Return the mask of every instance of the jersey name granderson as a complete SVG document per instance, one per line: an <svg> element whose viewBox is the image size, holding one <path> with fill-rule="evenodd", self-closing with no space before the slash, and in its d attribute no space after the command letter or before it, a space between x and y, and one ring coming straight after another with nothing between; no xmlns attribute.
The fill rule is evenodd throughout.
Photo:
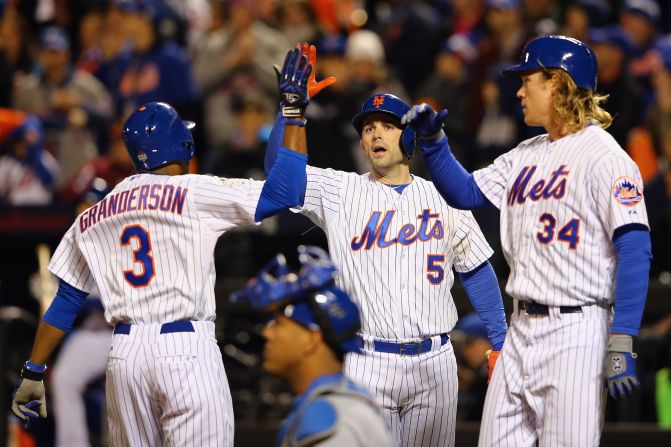
<svg viewBox="0 0 671 447"><path fill-rule="evenodd" d="M188 191L188 189L180 186L175 186L167 184L144 185L128 190L109 195L100 202L79 216L79 226L82 233L95 224L109 217L131 211L148 210L175 213L181 215Z"/></svg>

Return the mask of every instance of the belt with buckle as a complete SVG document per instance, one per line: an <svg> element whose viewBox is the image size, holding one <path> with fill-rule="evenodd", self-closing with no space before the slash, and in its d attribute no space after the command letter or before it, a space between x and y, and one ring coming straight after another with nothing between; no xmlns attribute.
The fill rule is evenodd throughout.
<svg viewBox="0 0 671 447"><path fill-rule="evenodd" d="M549 315L550 306L543 304L537 303L533 301L518 301L518 308L521 313L523 311L529 315ZM560 314L577 313L582 313L582 306L558 306Z"/></svg>
<svg viewBox="0 0 671 447"><path fill-rule="evenodd" d="M172 333L179 332L196 332L191 321L175 321L173 322L165 323L161 325L160 334ZM133 326L129 323L117 323L114 328L114 334L123 334L127 335L130 334L131 326Z"/></svg>
<svg viewBox="0 0 671 447"><path fill-rule="evenodd" d="M431 338L425 338L416 342L408 342L402 343L379 340L373 340L373 348L375 352L379 352L399 354L405 356L412 356L431 351L433 342ZM444 333L440 335L440 346L445 345L449 339L448 333ZM363 345L363 340L360 336L360 345Z"/></svg>

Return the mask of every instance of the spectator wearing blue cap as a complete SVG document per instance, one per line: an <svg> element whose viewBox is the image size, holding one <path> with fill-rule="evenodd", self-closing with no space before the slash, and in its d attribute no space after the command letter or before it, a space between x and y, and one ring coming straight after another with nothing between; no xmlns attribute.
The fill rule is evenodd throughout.
<svg viewBox="0 0 671 447"><path fill-rule="evenodd" d="M44 150L43 128L38 118L10 109L0 109L0 205L26 206L47 205L51 202L54 189L54 185L60 174L60 169L57 162L50 153Z"/></svg>
<svg viewBox="0 0 671 447"><path fill-rule="evenodd" d="M605 0L574 0L566 6L564 13L564 18L560 34L575 38L582 41L588 41L591 27L596 27L604 25L607 21L611 12L610 4Z"/></svg>
<svg viewBox="0 0 671 447"><path fill-rule="evenodd" d="M597 71L599 90L610 97L604 107L612 116L618 117L608 129L621 147L627 147L631 129L640 125L645 117L641 112L643 105L642 89L627 70L628 63L634 52L634 44L630 37L620 26L613 25L595 29L590 32L589 41L598 61Z"/></svg>
<svg viewBox="0 0 671 447"><path fill-rule="evenodd" d="M169 103L185 118L197 118L198 101L200 97L200 92L195 82L190 62L185 51L163 32L162 28L171 15L171 11L164 2L157 0L146 0L140 1L120 0L117 5L123 16L123 32L130 43L133 54L118 61L118 69L121 74L116 95L117 114L127 117L136 107L150 102L159 101Z"/></svg>
<svg viewBox="0 0 671 447"><path fill-rule="evenodd" d="M634 44L634 50L631 61L630 68L634 76L645 82L646 82L652 68L648 63L647 53L651 50L657 37L660 15L660 10L659 6L655 0L625 0L620 10L620 18L619 23L622 28L629 36Z"/></svg>
<svg viewBox="0 0 671 447"><path fill-rule="evenodd" d="M110 95L100 81L88 72L74 68L71 63L70 40L62 28L53 26L43 30L39 37L39 72L28 76L17 78L13 98L14 108L39 116L45 128L45 146L54 153L62 169L62 180L66 181L79 169L82 164L92 159L98 154L100 136L104 134L112 116L112 105Z"/></svg>
<svg viewBox="0 0 671 447"><path fill-rule="evenodd" d="M291 412L280 428L275 445L285 447L297 445L359 446L391 446L395 444L381 410L369 393L347 378L342 371L345 353L361 350L356 334L360 327L359 310L344 291L334 285L336 269L325 251L317 247L300 246L298 250L301 269L295 273L289 272L284 256L278 254L243 290L233 293L231 300L238 302L246 302L259 311L271 312L272 318L261 332L266 341L263 353L263 367L269 373L285 379L298 396Z"/></svg>

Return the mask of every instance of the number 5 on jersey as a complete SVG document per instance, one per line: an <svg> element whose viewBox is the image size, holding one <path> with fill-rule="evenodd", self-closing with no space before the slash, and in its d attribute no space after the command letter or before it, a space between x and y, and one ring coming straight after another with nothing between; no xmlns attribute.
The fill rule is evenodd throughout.
<svg viewBox="0 0 671 447"><path fill-rule="evenodd" d="M136 239L136 247L133 251L134 258L133 261L133 269L123 271L125 280L132 286L137 288L147 286L151 281L155 274L154 261L151 255L152 250L149 232L140 225L136 224L125 227L121 235L120 241L122 246L130 245L132 249L132 239ZM142 268L139 274L135 274L135 265L139 265Z"/></svg>

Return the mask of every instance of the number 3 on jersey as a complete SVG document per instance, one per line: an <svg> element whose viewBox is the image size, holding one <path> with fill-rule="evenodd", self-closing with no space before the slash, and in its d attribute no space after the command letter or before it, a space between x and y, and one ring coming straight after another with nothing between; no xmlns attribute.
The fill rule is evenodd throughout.
<svg viewBox="0 0 671 447"><path fill-rule="evenodd" d="M154 261L151 255L151 244L149 232L139 225L136 224L125 227L121 235L120 241L122 246L131 245L132 238L137 240L137 246L133 251L134 258L133 263L141 265L141 274L136 274L134 268L129 270L124 270L124 277L127 282L134 287L145 287L150 283L155 274Z"/></svg>
<svg viewBox="0 0 671 447"><path fill-rule="evenodd" d="M575 250L579 241L579 235L580 219L574 218L564 225L557 233L557 240L560 241L569 243L569 248ZM537 239L544 244L549 244L554 238L556 223L557 225L556 219L551 213L543 213L539 220L544 226L543 231L537 232Z"/></svg>

